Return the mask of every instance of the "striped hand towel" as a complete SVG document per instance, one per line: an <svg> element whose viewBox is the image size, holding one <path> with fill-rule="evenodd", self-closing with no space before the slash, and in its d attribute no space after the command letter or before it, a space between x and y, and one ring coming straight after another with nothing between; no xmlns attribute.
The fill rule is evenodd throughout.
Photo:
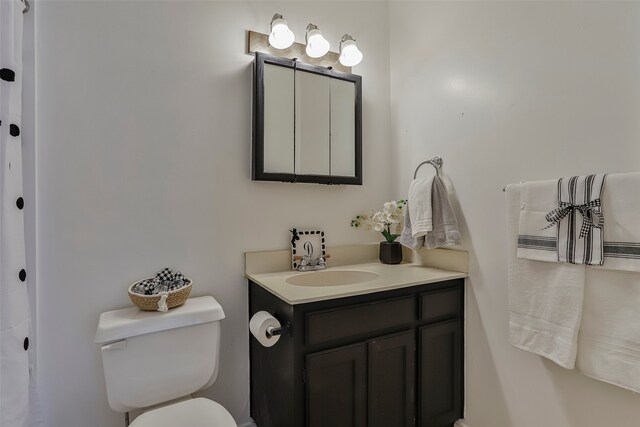
<svg viewBox="0 0 640 427"><path fill-rule="evenodd" d="M568 178L562 178L558 180L558 202L559 206L554 212L566 212L566 216L557 222L557 239L558 243L557 252L559 262L565 262L573 264L596 265L603 265L604 260L603 243L603 222L601 201L606 175L600 174L596 175L576 176ZM548 221L554 217L552 212L546 217ZM556 224L553 221L550 225Z"/></svg>

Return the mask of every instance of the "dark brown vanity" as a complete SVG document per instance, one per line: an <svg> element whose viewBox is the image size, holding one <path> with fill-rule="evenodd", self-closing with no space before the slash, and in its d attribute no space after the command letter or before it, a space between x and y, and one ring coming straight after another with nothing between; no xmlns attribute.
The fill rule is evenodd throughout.
<svg viewBox="0 0 640 427"><path fill-rule="evenodd" d="M279 320L282 325L291 325L273 347L263 347L252 335L250 339L251 369L251 416L259 427L446 427L463 417L463 348L464 278L366 294L293 305L284 301L253 281L249 280L250 316L259 311L267 311Z"/></svg>

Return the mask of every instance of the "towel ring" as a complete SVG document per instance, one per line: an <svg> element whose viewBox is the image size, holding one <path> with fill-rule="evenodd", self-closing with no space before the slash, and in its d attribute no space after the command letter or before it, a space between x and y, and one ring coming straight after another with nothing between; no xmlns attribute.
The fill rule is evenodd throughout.
<svg viewBox="0 0 640 427"><path fill-rule="evenodd" d="M416 168L414 174L414 179L418 178L417 177L417 174L420 167L426 164L430 164L431 165L435 168L436 174L438 177L440 168L442 168L443 162L442 158L440 156L436 156L431 159L425 161L419 164Z"/></svg>

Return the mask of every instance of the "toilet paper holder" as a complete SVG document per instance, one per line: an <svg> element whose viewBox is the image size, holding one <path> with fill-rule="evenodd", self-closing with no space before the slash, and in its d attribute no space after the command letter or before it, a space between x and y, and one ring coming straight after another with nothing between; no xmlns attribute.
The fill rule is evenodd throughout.
<svg viewBox="0 0 640 427"><path fill-rule="evenodd" d="M266 330L265 334L267 338L271 338L275 336L280 336L282 335L291 329L291 323L287 322L284 326L278 327L269 326Z"/></svg>

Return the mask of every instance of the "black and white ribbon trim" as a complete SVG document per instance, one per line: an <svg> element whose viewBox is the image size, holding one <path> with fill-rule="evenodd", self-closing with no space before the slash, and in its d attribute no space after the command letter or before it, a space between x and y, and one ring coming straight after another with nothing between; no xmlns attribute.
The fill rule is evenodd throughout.
<svg viewBox="0 0 640 427"><path fill-rule="evenodd" d="M546 214L545 218L550 224L543 228L543 230L556 225L569 214L574 211L578 211L581 212L583 219L579 238L584 238L588 236L592 228L602 229L604 225L604 215L598 210L602 205L601 201L599 198L580 205L559 201L559 207Z"/></svg>

